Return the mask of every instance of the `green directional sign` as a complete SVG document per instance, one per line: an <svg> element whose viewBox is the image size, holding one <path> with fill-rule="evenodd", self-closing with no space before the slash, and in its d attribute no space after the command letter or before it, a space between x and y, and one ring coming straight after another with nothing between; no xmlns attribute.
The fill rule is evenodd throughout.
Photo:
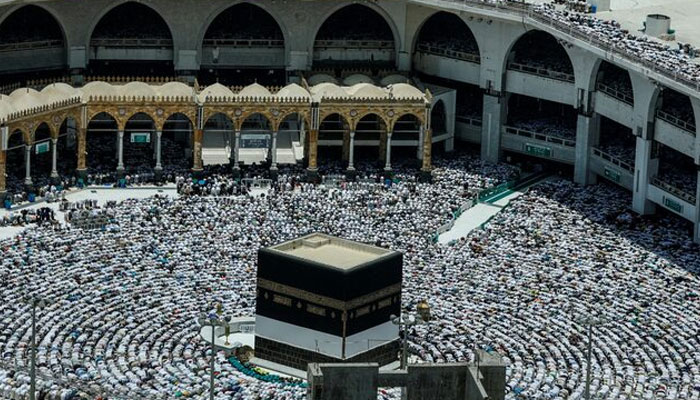
<svg viewBox="0 0 700 400"><path fill-rule="evenodd" d="M525 153L535 156L540 157L547 158L551 157L551 148L543 146L536 145L528 143L525 143L524 148L525 146Z"/></svg>
<svg viewBox="0 0 700 400"><path fill-rule="evenodd" d="M131 133L131 143L150 143L150 133Z"/></svg>
<svg viewBox="0 0 700 400"><path fill-rule="evenodd" d="M680 214L681 213L683 212L683 205L675 200L671 198L664 196L663 199L663 205L667 208Z"/></svg>
<svg viewBox="0 0 700 400"><path fill-rule="evenodd" d="M42 143L37 143L35 146L35 154L40 154L47 153L50 151L50 147L49 142L40 142Z"/></svg>
<svg viewBox="0 0 700 400"><path fill-rule="evenodd" d="M614 182L619 183L621 179L620 173L619 172L614 170L607 167L605 167L604 172L604 176L608 179Z"/></svg>

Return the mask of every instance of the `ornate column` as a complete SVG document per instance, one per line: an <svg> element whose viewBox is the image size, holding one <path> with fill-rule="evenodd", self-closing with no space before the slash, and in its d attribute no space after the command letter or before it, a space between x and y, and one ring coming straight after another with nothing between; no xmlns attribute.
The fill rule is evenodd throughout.
<svg viewBox="0 0 700 400"><path fill-rule="evenodd" d="M79 128L77 136L77 165L76 172L79 178L85 179L86 175L87 175L86 170L86 128Z"/></svg>
<svg viewBox="0 0 700 400"><path fill-rule="evenodd" d="M3 201L6 195L6 160L7 152L4 150L0 150L0 201Z"/></svg>
<svg viewBox="0 0 700 400"><path fill-rule="evenodd" d="M318 129L311 129L309 132L309 147L308 152L309 156L308 169L309 171L314 172L318 170L317 163L317 158L318 136Z"/></svg>
<svg viewBox="0 0 700 400"><path fill-rule="evenodd" d="M425 129L423 124L421 124L419 130L419 136L417 148L417 154L416 156L418 160L422 160L423 158L423 151L424 143L423 145L424 135L424 129Z"/></svg>
<svg viewBox="0 0 700 400"><path fill-rule="evenodd" d="M202 149L203 129L194 129L193 152L193 169L192 167L193 172L200 172L203 170L202 159Z"/></svg>
<svg viewBox="0 0 700 400"><path fill-rule="evenodd" d="M425 132L423 142L423 151L422 166L421 171L429 174L432 168L431 158L432 150L432 129L426 129Z"/></svg>
<svg viewBox="0 0 700 400"><path fill-rule="evenodd" d="M391 142L392 132L388 130L386 138L386 161L384 170L386 171L390 171L391 169Z"/></svg>
<svg viewBox="0 0 700 400"><path fill-rule="evenodd" d="M33 182L32 183L31 172L31 153L32 145L30 144L26 144L25 147L25 182L24 182L26 186L31 186Z"/></svg>
<svg viewBox="0 0 700 400"><path fill-rule="evenodd" d="M52 167L50 177L56 180L59 176L57 170L57 144L58 140L57 138L53 138L51 139L52 151Z"/></svg>
<svg viewBox="0 0 700 400"><path fill-rule="evenodd" d="M348 161L349 159L350 136L350 132L346 130L346 131L343 132L342 147L342 161Z"/></svg>
<svg viewBox="0 0 700 400"><path fill-rule="evenodd" d="M277 170L277 136L278 132L277 131L273 131L271 135L272 136L271 153L271 164L270 169L273 170Z"/></svg>
<svg viewBox="0 0 700 400"><path fill-rule="evenodd" d="M122 130L118 131L118 149L117 147L118 155L118 161L117 170L118 174L123 174L123 173L125 169L123 159L123 144L124 132L125 131Z"/></svg>
<svg viewBox="0 0 700 400"><path fill-rule="evenodd" d="M349 136L350 140L349 142L349 146L348 169L349 171L353 171L355 170L354 165L354 141L355 133L354 131L350 131Z"/></svg>
<svg viewBox="0 0 700 400"><path fill-rule="evenodd" d="M234 159L233 157L234 162L233 169L236 170L240 169L239 162L240 158L240 143L241 133L240 129L235 131L234 146Z"/></svg>
<svg viewBox="0 0 700 400"><path fill-rule="evenodd" d="M156 144L155 142L156 148L156 161L155 170L158 171L162 171L161 159L162 153L161 141L162 135L162 131L158 130L160 131L156 131Z"/></svg>

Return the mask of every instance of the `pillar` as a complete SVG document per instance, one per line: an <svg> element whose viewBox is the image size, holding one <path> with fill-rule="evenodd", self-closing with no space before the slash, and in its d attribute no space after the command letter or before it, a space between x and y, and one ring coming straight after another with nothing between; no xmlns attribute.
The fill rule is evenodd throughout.
<svg viewBox="0 0 700 400"><path fill-rule="evenodd" d="M31 172L31 153L32 145L30 144L26 144L25 147L25 182L24 182L26 186L31 186L33 182L32 183Z"/></svg>
<svg viewBox="0 0 700 400"><path fill-rule="evenodd" d="M0 201L4 201L6 194L6 158L7 154L6 150L0 150Z"/></svg>
<svg viewBox="0 0 700 400"><path fill-rule="evenodd" d="M240 144L241 132L240 130L236 130L234 134L234 150L233 165L233 169L236 170L240 169L239 163L240 151Z"/></svg>
<svg viewBox="0 0 700 400"><path fill-rule="evenodd" d="M52 151L52 167L50 177L53 179L57 179L59 176L57 169L57 158L58 154L57 145L58 140L57 138L53 138L51 139Z"/></svg>
<svg viewBox="0 0 700 400"><path fill-rule="evenodd" d="M309 157L308 170L314 172L318 170L317 163L317 158L318 136L318 129L311 129L309 132L309 147L308 151Z"/></svg>
<svg viewBox="0 0 700 400"><path fill-rule="evenodd" d="M502 126L506 116L506 109L507 97L500 94L493 94L486 92L483 98L482 130L481 139L481 159L493 162L499 162L501 151L500 146Z"/></svg>
<svg viewBox="0 0 700 400"><path fill-rule="evenodd" d="M78 128L77 137L77 164L76 173L79 178L85 179L87 175L86 160L86 128Z"/></svg>
<svg viewBox="0 0 700 400"><path fill-rule="evenodd" d="M270 169L273 170L277 170L277 138L278 132L273 130L272 135L271 157L271 164Z"/></svg>
<svg viewBox="0 0 700 400"><path fill-rule="evenodd" d="M355 170L354 163L354 142L355 132L350 130L349 135L349 139L348 160L348 168L346 168L350 171L354 171Z"/></svg>
<svg viewBox="0 0 700 400"><path fill-rule="evenodd" d="M193 152L193 169L192 167L193 172L200 172L203 170L202 159L202 149L203 129L194 129Z"/></svg>
<svg viewBox="0 0 700 400"><path fill-rule="evenodd" d="M432 157L432 129L426 129L423 141L423 145L422 170L429 172L432 168L431 155Z"/></svg>
<svg viewBox="0 0 700 400"><path fill-rule="evenodd" d="M125 169L123 159L123 144L124 132L125 131L122 130L118 131L118 144L117 148L118 156L118 163L117 170L118 174L123 174Z"/></svg>
<svg viewBox="0 0 700 400"><path fill-rule="evenodd" d="M349 161L349 156L350 140L349 133L350 132L346 131L343 133L342 152L342 161L346 161L345 162Z"/></svg>
<svg viewBox="0 0 700 400"><path fill-rule="evenodd" d="M700 244L700 164L696 164L696 172L698 180L696 187L696 198L694 222L694 230L693 241Z"/></svg>
<svg viewBox="0 0 700 400"><path fill-rule="evenodd" d="M388 133L387 131L386 142L386 161L384 169L386 171L391 171L391 141L392 133L390 130Z"/></svg>
<svg viewBox="0 0 700 400"><path fill-rule="evenodd" d="M156 131L156 140L155 144L156 150L155 148L156 154L156 161L155 170L158 171L162 171L161 156L162 158L162 144L161 140L162 136L162 131L158 130L160 131Z"/></svg>
<svg viewBox="0 0 700 400"><path fill-rule="evenodd" d="M596 175L590 171L590 157L591 149L599 144L600 126L600 117L597 113L590 116L583 114L579 114L577 120L575 156L574 181L581 185L596 184Z"/></svg>
<svg viewBox="0 0 700 400"><path fill-rule="evenodd" d="M379 152L378 156L380 161L382 162L386 162L386 156L387 132L382 132L380 133L379 142Z"/></svg>
<svg viewBox="0 0 700 400"><path fill-rule="evenodd" d="M423 152L424 144L423 142L425 133L424 132L424 125L421 124L419 130L419 136L417 148L417 153L416 157L419 161L423 159Z"/></svg>
<svg viewBox="0 0 700 400"><path fill-rule="evenodd" d="M659 161L654 148L653 140L641 137L637 137L636 141L635 162L634 182L633 193L633 210L642 215L651 214L655 212L655 206L652 202L648 200L648 184L658 171Z"/></svg>

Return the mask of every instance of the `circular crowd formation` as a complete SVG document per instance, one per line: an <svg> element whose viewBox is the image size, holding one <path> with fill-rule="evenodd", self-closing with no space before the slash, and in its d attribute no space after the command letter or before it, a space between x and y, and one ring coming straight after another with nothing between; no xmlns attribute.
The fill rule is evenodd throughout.
<svg viewBox="0 0 700 400"><path fill-rule="evenodd" d="M180 196L123 201L114 208L115 221L103 230L84 230L65 227L31 227L14 238L1 242L0 293L0 397L20 397L29 391L28 368L30 356L31 308L24 300L29 294L46 299L50 304L37 310L37 361L40 394L48 398L69 398L98 393L107 398L154 399L177 397L205 398L208 394L210 350L199 336L198 316L221 303L227 316L251 316L255 308L256 251L260 248L316 231L404 251L403 307L411 311L422 298L430 303L433 317L429 324L414 326L408 334L411 359L416 362L472 361L475 347L499 353L507 363L507 399L581 399L585 381L587 322L594 315L598 323L593 329L592 393L598 398L700 399L700 298L700 250L691 241L685 223L669 216L640 217L629 211L630 193L602 184L583 188L556 177L540 184L502 209L487 225L446 246L432 241L434 234L473 191L514 178L514 167L482 163L476 156L464 155L437 161L432 184L418 182L415 169L400 168L392 185L370 175L358 181L323 186L302 182L302 170L284 169L266 194L253 196L237 189L235 181L222 175L208 177L204 185L179 178ZM264 381L244 374L219 352L216 367L217 399L306 399L304 387ZM399 399L398 390L383 390L378 398Z"/></svg>

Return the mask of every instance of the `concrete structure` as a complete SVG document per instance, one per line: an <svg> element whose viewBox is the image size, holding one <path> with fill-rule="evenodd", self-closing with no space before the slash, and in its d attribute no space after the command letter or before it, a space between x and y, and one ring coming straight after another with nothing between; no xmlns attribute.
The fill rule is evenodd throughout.
<svg viewBox="0 0 700 400"><path fill-rule="evenodd" d="M405 387L407 400L501 400L505 398L505 365L499 356L479 350L477 354L480 360L477 364L459 363L431 364L409 364L407 370L392 371L380 370L377 363L341 364L309 364L307 378L309 383L308 396L310 400L376 400L378 387Z"/></svg>
<svg viewBox="0 0 700 400"><path fill-rule="evenodd" d="M695 240L700 242L699 208L697 193L687 193L679 198L672 187L656 185L664 193L657 196L652 184L658 172L657 145L663 144L700 163L700 124L677 120L659 110L663 91L673 90L691 99L696 117L700 114L700 83L682 79L678 75L623 54L591 39L590 35L557 26L545 17L521 7L472 1L416 0L397 2L386 0L359 3L383 17L394 40L363 49L350 42L319 43L316 36L325 20L352 2L286 1L262 0L254 4L270 14L283 33L283 44L273 44L275 55L263 56L256 50L230 57L222 50L216 64L224 68L249 67L254 59L267 61L258 67L285 68L290 79L317 67L316 61L332 56L339 46L356 49L364 57L371 53L382 57L389 50L395 71L423 73L478 87L483 94L481 117L462 122L450 121L457 133L443 137L445 149L450 151L455 135L480 145L484 159L497 161L504 151L518 152L574 165L576 181L582 184L593 183L601 172L623 187L632 188L634 209L641 213L653 213L656 206L668 209L695 224ZM3 53L0 72L63 68L80 75L91 59L92 33L99 20L121 1L97 0L80 4L61 0L35 3L55 18L63 33L63 40L47 42L37 48L8 48ZM124 56L130 59L159 59L168 56L176 73L186 77L201 69L215 64L204 40L206 29L218 15L234 4L223 0L216 0L202 4L194 0L186 0L171 8L171 0L147 0L142 3L160 15L170 31L172 43L161 43L168 51L157 50L144 45ZM504 126L508 116L508 98L514 94L526 95L571 106L578 110L576 141L564 141L530 132L508 132ZM631 3L620 0L611 0L611 11L600 12L598 16L619 21L633 34L642 28L641 23L648 14L662 14L671 18L679 40L700 46L696 16L700 10L697 2L689 0L643 0ZM572 73L563 73L524 66L513 62L512 49L525 33L536 30L545 32L561 45L572 64ZM419 42L421 30L428 20L439 11L454 15L473 36L477 53L435 48ZM610 118L631 129L637 138L634 166L599 154L599 116ZM600 85L598 74L604 61L627 71L632 85L631 97ZM368 145L352 129L341 139L320 139L320 144L348 147L345 143ZM400 142L388 132L378 143L382 158L390 169L391 147ZM0 4L0 24L23 5L19 1ZM429 151L419 139L417 153ZM310 131L308 137L317 137L319 133ZM629 184L629 171L634 184Z"/></svg>

